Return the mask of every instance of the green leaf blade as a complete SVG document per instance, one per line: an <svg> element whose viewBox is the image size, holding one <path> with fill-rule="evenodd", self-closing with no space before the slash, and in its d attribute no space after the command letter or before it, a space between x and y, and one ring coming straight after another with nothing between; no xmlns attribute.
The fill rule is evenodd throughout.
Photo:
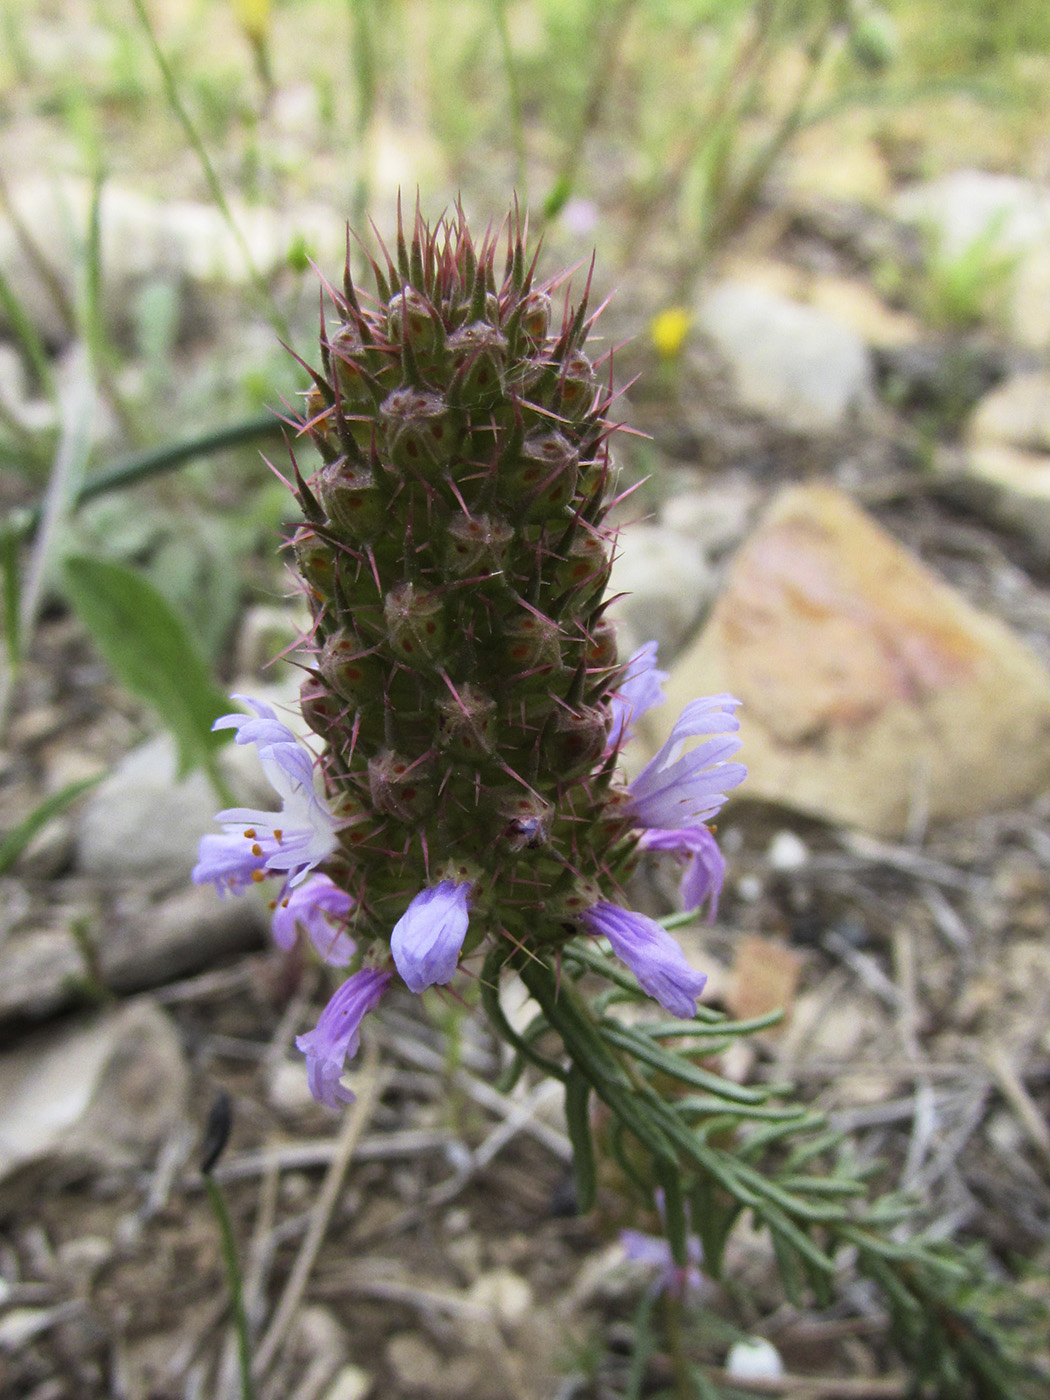
<svg viewBox="0 0 1050 1400"><path fill-rule="evenodd" d="M122 685L157 711L177 742L179 777L199 766L213 773L215 752L225 736L211 733L213 721L230 710L229 699L216 684L185 623L159 591L136 571L114 562L86 556L68 556L64 562L64 579L68 600L102 656Z"/></svg>

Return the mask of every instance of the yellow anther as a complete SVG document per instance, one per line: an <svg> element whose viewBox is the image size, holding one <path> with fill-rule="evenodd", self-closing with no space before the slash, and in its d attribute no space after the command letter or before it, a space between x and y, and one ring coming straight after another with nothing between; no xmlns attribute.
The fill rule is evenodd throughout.
<svg viewBox="0 0 1050 1400"><path fill-rule="evenodd" d="M265 878L264 872L260 870L254 870L251 876L252 880L257 883L261 883Z"/></svg>
<svg viewBox="0 0 1050 1400"><path fill-rule="evenodd" d="M254 828L246 828L243 834L246 839L255 840L257 834Z"/></svg>
<svg viewBox="0 0 1050 1400"><path fill-rule="evenodd" d="M251 846L251 852L253 856L258 857L262 856L262 848L257 842Z"/></svg>

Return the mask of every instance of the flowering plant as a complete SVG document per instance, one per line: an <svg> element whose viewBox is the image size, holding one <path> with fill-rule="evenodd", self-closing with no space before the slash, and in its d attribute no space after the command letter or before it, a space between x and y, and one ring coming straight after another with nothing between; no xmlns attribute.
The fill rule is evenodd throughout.
<svg viewBox="0 0 1050 1400"><path fill-rule="evenodd" d="M316 446L322 465L305 477L293 457L294 491L303 515L291 543L313 619L303 645L302 717L320 741L317 757L265 704L217 722L256 749L282 809L220 812L221 833L203 837L194 879L230 894L270 881L276 942L287 948L301 929L327 964L348 970L314 1028L298 1037L313 1095L334 1108L353 1098L342 1077L359 1044L361 1023L397 978L413 993L475 976L491 1023L512 1049L507 1086L530 1064L563 1082L580 1210L591 1206L598 1189L591 1109L595 1097L609 1110L609 1152L650 1202L658 1189L668 1252L650 1250L678 1303L699 1267L717 1279L729 1233L743 1211L769 1232L789 1295L829 1300L843 1249L887 1292L902 1340L932 1376L991 1375L955 1347L960 1315L952 1293L969 1275L948 1250L894 1239L818 1114L780 1100L772 1085L740 1085L718 1074L718 1057L732 1041L777 1019L732 1022L697 1001L706 982L664 925L631 909L627 882L647 851L680 861L682 910L715 914L726 867L708 823L744 776L734 697L702 697L685 706L656 755L627 783L618 763L638 718L663 699L653 643L620 664L606 597L614 533L605 522L615 498L611 363L589 356L588 282L580 303L554 304L565 277L539 283L520 223L511 221L501 276L492 231L476 245L460 211L431 228L420 219L382 263L370 259L378 297L360 295L347 269L342 290L328 289L335 312L297 431ZM531 1025L515 1030L500 1005L501 978L514 970L537 1006ZM654 999L674 1020L622 1018L618 1005Z"/></svg>

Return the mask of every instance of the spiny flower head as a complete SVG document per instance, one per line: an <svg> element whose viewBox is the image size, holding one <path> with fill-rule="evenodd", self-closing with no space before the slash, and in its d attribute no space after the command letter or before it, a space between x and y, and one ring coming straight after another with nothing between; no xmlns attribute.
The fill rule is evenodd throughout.
<svg viewBox="0 0 1050 1400"><path fill-rule="evenodd" d="M255 866L227 851L240 829L264 830L258 813L227 812L196 877L211 880L227 860L226 887L236 891L270 874L284 875L282 939L296 919L316 941L316 927L301 904L286 903L287 888L315 868L351 901L342 916L365 972L394 967L412 991L451 980L462 952L494 939L526 956L548 957L580 931L606 935L652 993L678 1015L692 1015L701 983L663 929L622 909L623 887L645 841L687 860L684 888L696 905L716 899L722 871L705 823L744 770L727 761L738 745L732 698L722 696L687 707L665 747L628 790L617 774L617 757L637 717L662 698L652 645L621 666L605 600L614 534L605 523L613 491L611 365L591 355L590 277L575 304L565 276L540 282L517 216L507 225L501 271L496 262L505 234L489 232L476 244L459 209L430 228L419 215L407 239L399 221L395 253L370 262L377 296L360 293L347 272L322 331L320 358L297 430L316 447L322 465L306 476L294 462L294 488L304 519L290 542L313 618L303 649L302 715L324 744L315 793L300 751L294 861L260 842ZM241 742L255 742L287 810L293 758L269 713L229 720ZM339 1050L357 1043L339 1029L310 1077L330 1090ZM371 977L366 994L348 1002L353 1016L383 989Z"/></svg>

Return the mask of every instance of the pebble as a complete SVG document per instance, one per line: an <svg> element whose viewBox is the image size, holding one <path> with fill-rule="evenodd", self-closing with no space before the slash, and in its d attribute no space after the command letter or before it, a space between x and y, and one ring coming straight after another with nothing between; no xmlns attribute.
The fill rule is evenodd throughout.
<svg viewBox="0 0 1050 1400"><path fill-rule="evenodd" d="M779 872L788 872L802 869L809 860L809 849L796 833L786 829L776 832L769 845L767 852L767 860L772 869Z"/></svg>
<svg viewBox="0 0 1050 1400"><path fill-rule="evenodd" d="M796 433L815 436L843 429L854 416L867 410L874 402L874 373L871 355L861 336L843 321L816 307L806 305L757 285L727 280L709 289L697 308L698 325L728 365L739 401L744 408Z"/></svg>
<svg viewBox="0 0 1050 1400"><path fill-rule="evenodd" d="M658 526L636 524L619 535L609 588L610 595L622 594L608 609L618 628L621 653L626 656L648 641L656 640L663 660L677 652L700 616L713 591L714 577L697 545L681 533Z"/></svg>
<svg viewBox="0 0 1050 1400"><path fill-rule="evenodd" d="M725 1369L732 1378L739 1381L756 1380L776 1380L784 1375L784 1367L779 1352L771 1343L762 1338L750 1337L733 1343L727 1356Z"/></svg>

